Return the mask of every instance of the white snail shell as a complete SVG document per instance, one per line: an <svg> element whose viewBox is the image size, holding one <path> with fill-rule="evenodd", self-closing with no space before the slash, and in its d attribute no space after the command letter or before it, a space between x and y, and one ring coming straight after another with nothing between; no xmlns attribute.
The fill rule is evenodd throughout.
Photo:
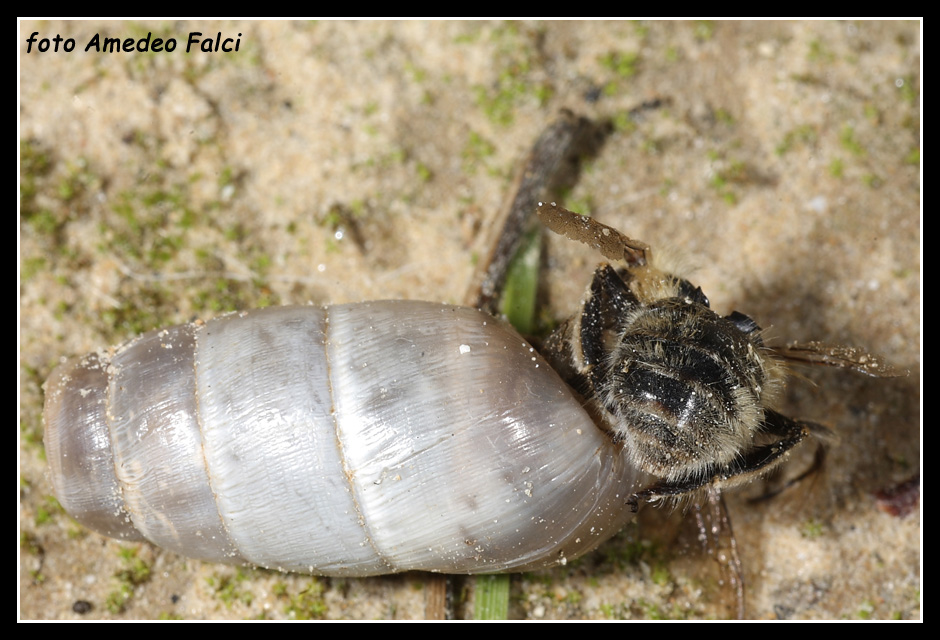
<svg viewBox="0 0 940 640"><path fill-rule="evenodd" d="M574 394L544 360L509 326L474 309L410 301L386 301L326 307L277 307L148 333L108 353L91 354L58 367L46 384L45 443L55 492L64 508L81 523L110 537L148 541L189 557L337 576L363 576L411 570L466 573L537 569L579 557L618 531L633 515L626 505L639 473L606 434L597 428Z"/></svg>

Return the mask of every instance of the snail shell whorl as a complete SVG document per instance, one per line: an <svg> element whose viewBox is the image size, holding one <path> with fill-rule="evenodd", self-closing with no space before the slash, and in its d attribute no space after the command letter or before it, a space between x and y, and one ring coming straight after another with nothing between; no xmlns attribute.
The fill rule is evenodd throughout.
<svg viewBox="0 0 940 640"><path fill-rule="evenodd" d="M614 534L632 516L625 504L637 475L619 449L593 422L558 375L512 329L480 311L437 304L402 301L333 306L272 308L149 333L117 349L111 357L95 354L65 363L46 383L46 444L54 487L63 507L81 523L110 537L149 541L190 557L330 575L362 576L409 570L488 572L541 568L579 556Z"/></svg>

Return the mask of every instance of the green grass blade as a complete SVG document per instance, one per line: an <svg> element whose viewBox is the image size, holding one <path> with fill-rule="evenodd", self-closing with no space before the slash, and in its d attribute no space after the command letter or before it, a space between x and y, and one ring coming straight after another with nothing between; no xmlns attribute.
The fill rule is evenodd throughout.
<svg viewBox="0 0 940 640"><path fill-rule="evenodd" d="M512 259L507 274L500 310L518 332L524 335L532 335L536 328L536 307L542 242L541 229L537 229L525 236L516 255Z"/></svg>
<svg viewBox="0 0 940 640"><path fill-rule="evenodd" d="M510 574L489 574L477 576L475 582L475 595L474 620L505 620L508 616Z"/></svg>

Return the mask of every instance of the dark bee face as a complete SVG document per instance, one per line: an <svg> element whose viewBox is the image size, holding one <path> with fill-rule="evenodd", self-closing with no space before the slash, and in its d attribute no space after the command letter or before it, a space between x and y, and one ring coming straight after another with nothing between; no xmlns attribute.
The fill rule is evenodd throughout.
<svg viewBox="0 0 940 640"><path fill-rule="evenodd" d="M759 427L763 414L764 391L769 375L756 333L747 333L732 321L718 316L703 304L678 298L667 298L645 305L637 305L624 319L624 327L606 365L604 388L598 390L604 406L617 419L617 435L640 467L669 481L689 476L701 476L710 465L729 463L748 447Z"/></svg>

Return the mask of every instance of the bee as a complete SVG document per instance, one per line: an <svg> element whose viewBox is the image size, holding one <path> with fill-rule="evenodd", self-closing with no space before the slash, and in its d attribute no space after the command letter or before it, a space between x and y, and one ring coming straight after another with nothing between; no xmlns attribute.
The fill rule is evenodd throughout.
<svg viewBox="0 0 940 640"><path fill-rule="evenodd" d="M606 263L597 268L578 312L551 335L543 350L556 370L587 399L599 420L636 466L659 480L632 496L634 508L639 500L655 501L691 495L703 488L723 489L747 483L778 465L792 449L812 435L826 437L830 431L817 423L792 419L772 409L786 380L785 359L849 368L877 377L898 375L882 359L861 350L813 343L772 350L764 344L761 328L751 317L736 311L722 317L715 313L702 289L683 278L661 271L653 265L650 246L629 238L613 228L551 204L539 203L538 217L550 230L593 247L609 259L623 261L628 267L617 269Z"/></svg>

